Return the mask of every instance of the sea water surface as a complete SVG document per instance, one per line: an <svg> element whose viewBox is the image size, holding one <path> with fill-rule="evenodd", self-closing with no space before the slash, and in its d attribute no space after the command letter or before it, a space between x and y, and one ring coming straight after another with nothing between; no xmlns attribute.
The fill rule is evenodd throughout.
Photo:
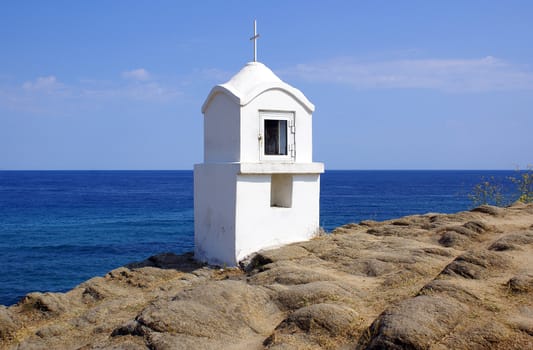
<svg viewBox="0 0 533 350"><path fill-rule="evenodd" d="M132 261L139 261L157 253L168 252L182 253L193 250L193 171L0 171L0 304L11 305L28 293L34 291L66 291L86 280ZM321 225L328 231L341 225L366 219L383 220L413 214L432 212L450 213L468 209L472 205L467 195L482 177L494 176L495 180L504 182L507 176L513 175L513 171L326 171L321 178Z"/></svg>

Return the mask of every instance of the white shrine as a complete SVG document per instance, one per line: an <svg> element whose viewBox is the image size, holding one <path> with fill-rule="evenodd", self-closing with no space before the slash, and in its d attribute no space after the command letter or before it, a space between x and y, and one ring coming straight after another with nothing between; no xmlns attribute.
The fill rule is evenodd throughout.
<svg viewBox="0 0 533 350"><path fill-rule="evenodd" d="M254 24L254 61L247 64L227 82L213 87L202 107L204 118L204 163L194 165L195 259L212 264L234 266L248 255L259 250L310 239L319 231L320 174L324 172L324 164L312 162L312 113L315 107L299 90L282 81L268 67L256 61L255 41L258 37Z"/></svg>

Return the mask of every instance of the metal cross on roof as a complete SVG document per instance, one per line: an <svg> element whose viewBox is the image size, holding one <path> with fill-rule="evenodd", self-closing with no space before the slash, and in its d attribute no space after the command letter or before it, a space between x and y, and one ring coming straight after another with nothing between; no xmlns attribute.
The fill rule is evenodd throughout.
<svg viewBox="0 0 533 350"><path fill-rule="evenodd" d="M254 35L249 39L252 40L253 40L254 52L253 61L256 62L257 60L257 39L258 39L260 35L257 33L257 29L256 20L254 20Z"/></svg>

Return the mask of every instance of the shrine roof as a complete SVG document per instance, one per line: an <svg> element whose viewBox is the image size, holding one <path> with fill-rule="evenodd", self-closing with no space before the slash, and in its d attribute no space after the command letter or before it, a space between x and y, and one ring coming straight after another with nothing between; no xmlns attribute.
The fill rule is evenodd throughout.
<svg viewBox="0 0 533 350"><path fill-rule="evenodd" d="M301 104L310 112L314 112L314 106L304 95L301 91L284 82L277 76L266 66L259 62L249 62L235 75L227 82L216 86L211 90L202 107L202 113L204 113L213 97L218 93L223 93L228 95L234 99L241 106L245 106L255 98L266 91L271 90L281 90L289 94Z"/></svg>

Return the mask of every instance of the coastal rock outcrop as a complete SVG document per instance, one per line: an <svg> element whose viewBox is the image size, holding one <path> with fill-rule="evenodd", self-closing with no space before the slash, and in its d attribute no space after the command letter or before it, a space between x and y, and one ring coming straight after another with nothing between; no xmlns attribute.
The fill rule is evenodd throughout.
<svg viewBox="0 0 533 350"><path fill-rule="evenodd" d="M312 240L258 253L243 262L241 268L225 268L205 266L193 260L192 254L179 255L164 253L111 271L103 277L92 278L67 293L30 293L17 304L10 307L0 307L0 349L344 349L533 349L533 205L517 205L505 208L483 206L472 211L453 214L430 213L381 222L371 221L348 224Z"/></svg>

